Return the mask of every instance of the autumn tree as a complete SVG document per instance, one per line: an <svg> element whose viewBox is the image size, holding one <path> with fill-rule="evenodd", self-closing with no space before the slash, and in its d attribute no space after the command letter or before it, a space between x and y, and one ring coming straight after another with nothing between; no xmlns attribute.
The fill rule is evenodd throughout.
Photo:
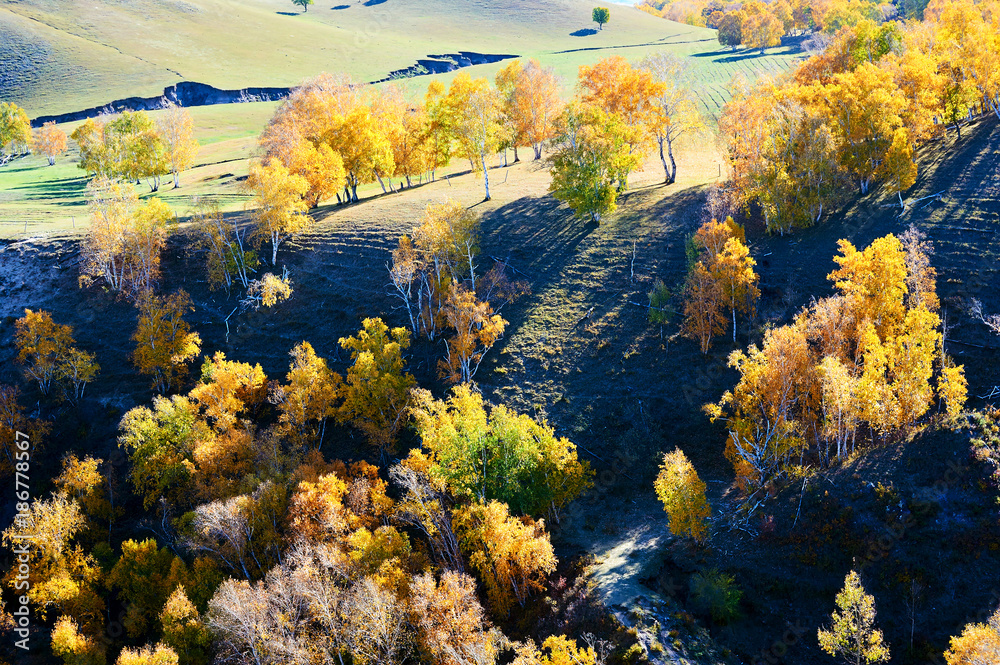
<svg viewBox="0 0 1000 665"><path fill-rule="evenodd" d="M137 344L131 358L141 374L152 374L154 387L163 394L184 379L188 370L188 364L200 353L201 341L199 334L190 330L190 325L182 318L185 314L195 310L186 291L180 290L167 296L148 294L141 297L137 304L139 311L137 328L131 339Z"/></svg>
<svg viewBox="0 0 1000 665"><path fill-rule="evenodd" d="M246 185L248 190L253 193L251 205L253 229L250 238L256 248L266 241L270 241L272 250L272 265L276 265L278 246L292 234L302 230L308 226L312 219L306 214L307 207L303 199L309 188L308 182L303 177L293 173L275 158L270 158L266 163L252 162Z"/></svg>
<svg viewBox="0 0 1000 665"><path fill-rule="evenodd" d="M37 129L34 133L32 141L33 150L47 158L50 166L54 165L56 157L66 152L67 148L67 136L63 131L56 127L54 121L44 123L42 127Z"/></svg>
<svg viewBox="0 0 1000 665"><path fill-rule="evenodd" d="M721 305L723 301L719 283L702 262L698 261L689 272L685 286L684 313L683 331L699 341L701 351L704 355L709 351L713 337L725 331L726 318L723 313Z"/></svg>
<svg viewBox="0 0 1000 665"><path fill-rule="evenodd" d="M499 314L495 314L489 303L478 300L474 291L452 283L442 312L444 319L451 328L455 330L455 335L448 339L446 357L439 362L439 374L450 383L468 383L475 375L485 355L501 337L507 322Z"/></svg>
<svg viewBox="0 0 1000 665"><path fill-rule="evenodd" d="M659 154L665 173L665 184L671 184L676 181L677 168L673 150L676 141L685 134L698 130L702 125L691 86L691 77L690 68L678 56L662 52L648 57L639 63L640 68L650 72L656 82L660 84L660 91L653 100L656 110L651 123L651 128L659 149ZM666 146L666 158L663 152ZM671 161L668 167L667 158Z"/></svg>
<svg viewBox="0 0 1000 665"><path fill-rule="evenodd" d="M0 102L0 156L5 151L10 150L9 154L21 153L32 142L30 121L26 113L22 108L11 102Z"/></svg>
<svg viewBox="0 0 1000 665"><path fill-rule="evenodd" d="M517 513L550 516L558 520L559 511L591 485L593 474L587 462L580 462L574 445L565 438L557 438L552 428L525 415L515 413L502 405L486 409L482 396L461 384L446 401L433 400L426 391L417 391L413 413L417 431L430 462L426 472L441 482L456 496L482 502L493 500L504 502Z"/></svg>
<svg viewBox="0 0 1000 665"><path fill-rule="evenodd" d="M164 604L179 581L171 575L174 556L168 548L158 548L155 539L148 538L141 541L129 539L121 543L122 553L108 575L107 583L117 591L118 596L126 605L126 615L122 622L129 636L135 638L146 634L159 615Z"/></svg>
<svg viewBox="0 0 1000 665"><path fill-rule="evenodd" d="M889 661L889 649L884 644L881 630L875 628L875 609L874 598L866 593L856 572L852 570L845 579L845 586L837 596L836 604L840 611L834 611L832 615L832 627L818 630L818 638L821 648L832 656L841 658L853 665L861 665Z"/></svg>
<svg viewBox="0 0 1000 665"><path fill-rule="evenodd" d="M743 25L745 18L745 14L741 11L735 11L733 12L726 12L722 18L718 21L717 34L717 39L721 46L729 46L734 50L744 41L743 32Z"/></svg>
<svg viewBox="0 0 1000 665"><path fill-rule="evenodd" d="M68 616L90 637L100 628L104 602L98 594L101 571L95 559L84 551L76 539L86 525L86 519L78 503L63 492L58 492L45 499L37 497L18 514L18 518L1 534L4 546L20 549L21 541L33 543L18 563L27 565L29 586L24 592L42 619L54 614ZM11 584L19 570L16 562L6 579Z"/></svg>
<svg viewBox="0 0 1000 665"><path fill-rule="evenodd" d="M141 205L131 186L104 178L95 178L88 186L90 196L89 207L91 222L84 243L83 255L85 263L81 273L81 284L88 284L100 278L112 289L131 297L137 297L152 288L159 275L160 255L165 242L166 223L174 217L168 206L156 197Z"/></svg>
<svg viewBox="0 0 1000 665"><path fill-rule="evenodd" d="M599 23L599 29L602 30L604 24L609 22L610 18L610 9L603 7L595 7L592 12L592 21Z"/></svg>
<svg viewBox="0 0 1000 665"><path fill-rule="evenodd" d="M676 447L673 452L665 454L657 477L654 483L654 488L667 513L671 532L679 536L689 536L697 542L704 542L708 534L708 526L706 521L710 514L710 510L705 494L705 485L694 468L680 449Z"/></svg>
<svg viewBox="0 0 1000 665"><path fill-rule="evenodd" d="M194 604L189 599L183 585L178 585L166 601L159 616L164 643L177 653L179 665L208 665L212 637Z"/></svg>
<svg viewBox="0 0 1000 665"><path fill-rule="evenodd" d="M279 420L284 432L299 446L314 444L317 449L322 445L327 420L336 416L339 387L343 378L329 369L324 358L317 356L311 344L302 341L290 351L292 362L286 377L287 385L282 387L279 408L281 413Z"/></svg>
<svg viewBox="0 0 1000 665"><path fill-rule="evenodd" d="M125 111L118 116L87 121L75 130L71 136L79 144L81 152L80 168L99 176L125 180L130 183L137 183L145 177L152 192L158 189L160 176L169 173L166 146L151 117L144 111Z"/></svg>
<svg viewBox="0 0 1000 665"><path fill-rule="evenodd" d="M638 163L636 156L631 154L628 142L628 130L619 118L596 107L587 105L569 105L560 119L554 154L550 157L552 177L549 190L555 198L568 204L577 217L587 218L596 223L605 215L615 211L619 184Z"/></svg>
<svg viewBox="0 0 1000 665"><path fill-rule="evenodd" d="M244 296L240 301L240 307L244 310L248 309L257 310L261 308L269 308L290 298L293 292L292 283L288 275L287 267L284 267L281 277L270 272L264 273L260 278L250 281L247 286L247 290Z"/></svg>
<svg viewBox="0 0 1000 665"><path fill-rule="evenodd" d="M214 290L222 286L228 292L234 283L240 283L245 289L249 287L251 276L259 264L257 254L250 246L247 235L249 231L248 225L240 223L238 216L224 214L216 203L198 210L194 218L195 231L199 239L199 245L207 250L207 270L209 287Z"/></svg>
<svg viewBox="0 0 1000 665"><path fill-rule="evenodd" d="M536 59L529 59L525 64L519 65L512 73L511 79L505 87L504 108L506 116L511 119L514 127L515 143L515 161L517 161L516 147L520 144L532 146L536 160L541 158L543 142L556 137L557 121L564 104L559 95L559 83L553 69L549 67L543 67ZM498 89L500 85L498 73Z"/></svg>
<svg viewBox="0 0 1000 665"><path fill-rule="evenodd" d="M409 347L410 337L404 328L389 329L381 319L364 319L362 330L355 336L339 339L340 346L350 352L351 362L342 387L343 402L340 407L340 419L361 430L373 445L383 448L391 447L404 423L409 403L409 391L415 384L413 377L404 371L403 351Z"/></svg>
<svg viewBox="0 0 1000 665"><path fill-rule="evenodd" d="M50 424L38 418L28 416L20 402L20 392L17 387L0 384L0 479L13 475L17 468L17 463L31 458L39 448L42 441L51 429Z"/></svg>
<svg viewBox="0 0 1000 665"><path fill-rule="evenodd" d="M54 654L62 659L65 665L106 665L106 647L98 637L82 632L79 623L70 617L64 615L55 622L51 635L51 647Z"/></svg>
<svg viewBox="0 0 1000 665"><path fill-rule="evenodd" d="M159 642L155 646L146 646L138 649L124 648L120 653L115 665L179 665L179 655L170 647Z"/></svg>
<svg viewBox="0 0 1000 665"><path fill-rule="evenodd" d="M772 12L771 7L759 2L746 2L740 10L745 14L741 26L741 41L749 48L757 48L762 55L766 48L779 45L785 31L782 22Z"/></svg>
<svg viewBox="0 0 1000 665"><path fill-rule="evenodd" d="M174 104L169 104L166 110L157 121L158 132L163 141L165 148L165 161L169 172L173 177L174 188L180 187L179 173L191 166L200 146L193 136L193 121L189 112L181 106Z"/></svg>
<svg viewBox="0 0 1000 665"><path fill-rule="evenodd" d="M412 453L404 461L390 469L390 476L394 484L403 494L395 506L392 514L397 523L416 529L423 535L429 545L432 558L441 567L464 573L464 561L452 525L451 507L453 502L446 486L442 481L433 479L429 473L429 460L421 454Z"/></svg>
<svg viewBox="0 0 1000 665"><path fill-rule="evenodd" d="M416 626L419 649L436 665L463 665L467 663L495 663L500 644L497 633L491 630L485 613L476 596L474 579L459 572L445 570L437 580L432 572L425 572L414 579L411 585L412 597L410 603L411 622Z"/></svg>
<svg viewBox="0 0 1000 665"><path fill-rule="evenodd" d="M471 79L468 74L461 72L452 81L447 94L447 102L451 109L454 135L463 154L470 162L474 171L483 175L486 201L491 199L489 187L489 168L486 159L496 153L501 143L502 125L502 100L497 90L491 86L487 78Z"/></svg>
<svg viewBox="0 0 1000 665"><path fill-rule="evenodd" d="M87 384L96 376L100 368L96 362L94 354L78 349L72 335L72 327L55 323L48 312L25 309L25 315L15 322L15 340L18 350L18 360L23 365L26 376L36 381L43 395L49 395L55 381L66 381L68 396L74 401L80 400Z"/></svg>
<svg viewBox="0 0 1000 665"><path fill-rule="evenodd" d="M947 665L978 665L1000 661L1000 609L991 615L985 623L970 623L963 628L961 635L951 638L949 648L944 655Z"/></svg>
<svg viewBox="0 0 1000 665"><path fill-rule="evenodd" d="M119 425L119 444L129 456L131 481L147 509L155 505L162 497L172 506L188 506L193 499L194 477L196 473L195 450L210 442L215 437L208 424L201 418L196 404L187 397L175 395L169 398L154 396L152 407L138 406L127 412Z"/></svg>
<svg viewBox="0 0 1000 665"><path fill-rule="evenodd" d="M620 56L611 56L591 66L581 66L579 71L578 86L579 97L582 103L595 106L620 120L625 129L625 138L630 156L634 158L632 168L639 166L650 147L659 109L657 98L665 92L666 85L656 79L650 70L633 66ZM618 185L621 190L626 188L629 169L621 174Z"/></svg>
<svg viewBox="0 0 1000 665"><path fill-rule="evenodd" d="M503 616L508 616L515 602L522 608L532 594L544 588L544 576L556 569L556 559L542 520L536 522L527 517L519 518L510 515L506 505L497 501L484 504L471 504L457 510L454 516L454 528L470 566L478 573L494 611Z"/></svg>

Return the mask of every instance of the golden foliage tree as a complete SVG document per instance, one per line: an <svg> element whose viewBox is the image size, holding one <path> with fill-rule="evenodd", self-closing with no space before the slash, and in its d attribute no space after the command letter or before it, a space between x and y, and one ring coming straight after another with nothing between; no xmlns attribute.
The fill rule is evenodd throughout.
<svg viewBox="0 0 1000 665"><path fill-rule="evenodd" d="M46 157L50 166L54 165L56 157L66 152L67 148L67 135L54 124L56 123L49 121L35 131L32 140L32 147L34 151Z"/></svg>
<svg viewBox="0 0 1000 665"><path fill-rule="evenodd" d="M510 515L506 505L497 501L491 501L485 504L471 504L456 510L454 517L454 528L470 566L478 573L494 611L503 616L507 616L515 603L523 607L529 596L544 588L545 575L555 570L556 559L542 520L536 522L527 517L517 518Z"/></svg>
<svg viewBox="0 0 1000 665"><path fill-rule="evenodd" d="M308 180L292 172L279 161L272 157L265 163L252 163L246 185L248 190L253 193L252 210L253 229L250 240L258 247L265 241L271 242L272 256L272 265L276 264L278 247L290 235L306 228L312 220L306 213L307 206L303 198L309 189Z"/></svg>
<svg viewBox="0 0 1000 665"><path fill-rule="evenodd" d="M165 160L169 172L173 177L174 188L180 187L179 173L191 166L199 150L199 145L193 134L194 125L190 113L180 105L170 104L157 122L157 128L165 147Z"/></svg>
<svg viewBox="0 0 1000 665"><path fill-rule="evenodd" d="M409 347L410 339L405 327L389 329L381 319L364 319L362 328L356 336L340 339L340 345L351 353L351 364L342 387L343 402L340 407L340 418L364 432L372 444L382 448L393 447L397 435L404 423L409 403L409 391L415 384L413 377L404 371L403 351Z"/></svg>
<svg viewBox="0 0 1000 665"><path fill-rule="evenodd" d="M131 339L137 344L131 358L141 374L152 374L154 387L161 393L167 392L186 377L189 363L200 353L201 339L197 332L190 332L190 325L182 318L186 313L195 310L186 291L180 290L167 296L148 294L141 297L138 303L139 314L137 328Z"/></svg>
<svg viewBox="0 0 1000 665"><path fill-rule="evenodd" d="M16 154L24 151L32 140L30 121L25 110L11 102L0 102L0 154L9 149L11 154Z"/></svg>
<svg viewBox="0 0 1000 665"><path fill-rule="evenodd" d="M101 367L96 363L94 354L78 349L72 336L72 327L55 323L48 312L25 309L25 315L15 323L15 340L18 350L18 360L23 365L26 376L36 381L43 395L49 395L56 380L66 381L66 393L74 402L82 398L86 386L96 375Z"/></svg>
<svg viewBox="0 0 1000 665"><path fill-rule="evenodd" d="M491 200L489 185L489 167L486 160L497 152L502 140L502 100L500 94L485 78L471 79L467 73L461 72L453 79L448 91L446 101L451 110L452 130L464 157L468 158L474 171L483 175L485 191L485 200Z"/></svg>
<svg viewBox="0 0 1000 665"><path fill-rule="evenodd" d="M166 601L159 616L163 637L163 642L177 653L179 665L206 665L209 661L209 655L211 644L211 635L201 618L195 606L189 599L183 585L178 585Z"/></svg>
<svg viewBox="0 0 1000 665"><path fill-rule="evenodd" d="M499 650L498 634L491 630L487 617L475 594L475 582L470 576L446 569L437 581L433 573L425 572L414 579L411 585L411 599L410 604L411 622L417 627L417 642L420 651L436 665L463 665L470 662L481 663L494 663Z"/></svg>
<svg viewBox="0 0 1000 665"><path fill-rule="evenodd" d="M0 384L0 478L4 478L15 473L18 468L17 464L28 460L40 449L40 444L51 428L48 422L27 416L19 400L20 392L17 387Z"/></svg>
<svg viewBox="0 0 1000 665"><path fill-rule="evenodd" d="M704 542L708 534L707 519L710 515L710 510L705 494L705 485L692 465L680 449L676 448L673 452L665 454L657 477L654 483L655 490L667 513L671 532L679 536L689 536L697 542Z"/></svg>
<svg viewBox="0 0 1000 665"><path fill-rule="evenodd" d="M970 623L964 627L960 636L951 638L950 647L944 654L947 665L978 665L996 662L1000 662L1000 609L992 614L985 623Z"/></svg>
<svg viewBox="0 0 1000 665"><path fill-rule="evenodd" d="M153 287L159 275L160 255L165 242L167 222L174 216L167 205L155 197L141 206L132 186L100 177L88 184L91 222L84 244L83 254L85 263L81 273L81 284L88 284L100 278L112 289L135 298Z"/></svg>
<svg viewBox="0 0 1000 665"><path fill-rule="evenodd" d="M99 638L82 632L78 623L68 616L64 615L56 621L51 634L51 645L53 653L62 659L65 665L106 665L106 649Z"/></svg>
<svg viewBox="0 0 1000 665"><path fill-rule="evenodd" d="M455 335L448 340L446 357L439 364L439 374L450 383L468 383L475 375L485 355L501 337L507 322L498 314L494 314L490 304L478 300L474 291L454 284L450 286L442 313L447 324L455 330Z"/></svg>
<svg viewBox="0 0 1000 665"><path fill-rule="evenodd" d="M580 67L578 81L580 100L585 104L593 105L620 120L625 129L625 142L628 146L628 153L640 164L650 147L660 107L656 99L665 93L666 84L656 79L651 70L633 66L620 56L611 56L591 66L584 65ZM619 181L619 189L625 188L628 174L626 170Z"/></svg>
<svg viewBox="0 0 1000 665"><path fill-rule="evenodd" d="M321 447L327 420L337 414L337 404L342 377L329 369L324 358L317 356L311 344L302 341L290 351L292 362L286 377L287 385L282 387L279 420L283 430L296 445L303 446L314 444L317 449Z"/></svg>

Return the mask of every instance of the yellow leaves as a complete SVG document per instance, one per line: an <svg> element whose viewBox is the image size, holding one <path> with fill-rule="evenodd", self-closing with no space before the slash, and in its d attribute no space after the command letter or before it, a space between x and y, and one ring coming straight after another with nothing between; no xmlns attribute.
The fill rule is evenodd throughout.
<svg viewBox="0 0 1000 665"><path fill-rule="evenodd" d="M122 650L116 662L116 665L178 665L179 660L178 655L173 649L161 643L157 643L154 647L145 646L140 649L134 649L126 648Z"/></svg>
<svg viewBox="0 0 1000 665"><path fill-rule="evenodd" d="M505 504L492 501L487 504L471 504L456 510L453 519L455 532L471 566L478 572L492 606L499 615L507 616L516 601L522 608L530 595L544 588L545 575L556 569L556 559L542 520L536 523L529 518L519 519L510 515Z"/></svg>
<svg viewBox="0 0 1000 665"><path fill-rule="evenodd" d="M193 121L190 114L186 109L174 104L170 104L166 111L162 114L157 123L159 133L165 145L165 159L169 171L173 176L175 188L179 186L179 173L191 166L200 146L193 136Z"/></svg>
<svg viewBox="0 0 1000 665"><path fill-rule="evenodd" d="M874 241L860 253L849 241L839 240L840 255L833 258L840 267L827 276L847 298L854 319L859 326L865 321L871 321L882 339L895 333L905 316L904 296L907 292L907 265L902 243L892 234Z"/></svg>
<svg viewBox="0 0 1000 665"><path fill-rule="evenodd" d="M840 611L834 611L831 616L832 624L830 630L822 629L818 630L818 640L821 648L832 656L840 656L858 663L865 663L872 665L889 660L889 649L883 643L882 631L875 628L875 612L874 598L866 592L861 583L859 574L852 570L845 579L845 586L836 598L836 604Z"/></svg>
<svg viewBox="0 0 1000 665"><path fill-rule="evenodd" d="M411 584L411 595L410 608L411 622L417 627L417 641L421 652L425 654L434 665L462 665L469 662L494 663L499 650L499 634L489 629L489 622L476 596L474 580L467 575L446 569L441 573L440 581L436 580L433 573L428 571L414 578Z"/></svg>
<svg viewBox="0 0 1000 665"><path fill-rule="evenodd" d="M697 542L704 542L708 534L708 527L706 520L711 513L705 494L705 485L693 467L679 447L673 451L664 455L659 474L654 483L654 488L667 513L671 532L679 536L689 536Z"/></svg>
<svg viewBox="0 0 1000 665"><path fill-rule="evenodd" d="M349 369L343 387L343 402L340 408L341 418L364 432L372 444L381 447L391 447L404 421L408 403L408 391L416 383L411 375L403 372L404 362L401 354L410 344L409 333L403 328L389 329L381 319L364 319L362 329L356 336L340 339L340 345L351 353L352 365Z"/></svg>
<svg viewBox="0 0 1000 665"><path fill-rule="evenodd" d="M237 425L238 419L248 408L254 407L263 402L266 390L266 377L259 364L252 366L246 363L227 360L224 352L216 352L211 359L206 358L202 371L201 381L190 391L190 398L200 407L218 432L225 433Z"/></svg>
<svg viewBox="0 0 1000 665"><path fill-rule="evenodd" d="M964 366L960 365L956 366L946 357L937 386L938 395L945 403L948 416L955 419L962 411L967 397L967 381L964 375Z"/></svg>
<svg viewBox="0 0 1000 665"><path fill-rule="evenodd" d="M102 278L110 288L121 291L131 297L137 297L152 288L159 274L160 254L165 242L167 222L173 218L173 214L167 205L156 197L141 205L131 185L98 176L88 184L90 199L88 206L91 218L83 252L86 263L81 276L81 285Z"/></svg>
<svg viewBox="0 0 1000 665"><path fill-rule="evenodd" d="M950 647L944 654L947 665L977 665L1000 661L1000 610L998 610L984 623L971 623L965 626L960 636L951 638Z"/></svg>
<svg viewBox="0 0 1000 665"><path fill-rule="evenodd" d="M293 173L279 161L272 157L265 163L255 162L251 164L246 186L253 195L251 204L254 229L250 238L258 246L265 241L270 241L272 245L272 265L276 263L278 246L289 235L304 229L312 220L306 213L307 205L303 198L309 189L309 182L300 175Z"/></svg>
<svg viewBox="0 0 1000 665"><path fill-rule="evenodd" d="M452 283L442 312L446 322L455 330L455 335L448 340L448 351L445 359L439 362L439 374L450 383L468 383L474 376L486 353L502 337L507 321L497 314L493 314L493 309L489 303L479 301L474 291Z"/></svg>
<svg viewBox="0 0 1000 665"><path fill-rule="evenodd" d="M240 302L244 305L256 309L260 307L272 307L278 303L286 300L291 297L293 290L286 268L281 277L269 272L264 274L261 278L249 282L245 298Z"/></svg>
<svg viewBox="0 0 1000 665"><path fill-rule="evenodd" d="M315 482L303 481L299 483L297 491L291 498L289 510L289 522L291 530L295 537L317 543L343 537L348 531L348 512L343 503L348 490L347 484L333 472L322 476Z"/></svg>
<svg viewBox="0 0 1000 665"><path fill-rule="evenodd" d="M133 362L141 373L153 375L153 385L162 393L185 378L187 371L187 364L200 353L200 335L190 331L190 325L183 320L183 315L195 310L188 295L183 289L167 296L148 294L142 297L138 303L139 313L137 328L131 339L137 344L132 356Z"/></svg>
<svg viewBox="0 0 1000 665"><path fill-rule="evenodd" d="M53 653L62 658L65 665L105 665L105 651L100 639L82 634L78 623L68 616L62 616L56 622L52 631L51 640Z"/></svg>
<svg viewBox="0 0 1000 665"><path fill-rule="evenodd" d="M0 102L0 155L10 147L12 151L21 151L31 143L31 132L30 121L25 111L14 103L6 102Z"/></svg>
<svg viewBox="0 0 1000 665"><path fill-rule="evenodd" d="M54 125L56 124L50 121L46 123L40 128L35 131L32 141L32 149L47 158L50 166L54 165L56 157L67 151L67 137L65 133Z"/></svg>
<svg viewBox="0 0 1000 665"><path fill-rule="evenodd" d="M353 568L354 574L371 580L383 588L399 596L405 595L409 584L411 561L411 547L407 536L391 526L381 526L372 531L364 527L359 528L346 537L347 554Z"/></svg>
<svg viewBox="0 0 1000 665"><path fill-rule="evenodd" d="M590 66L584 65L580 67L578 84L582 103L594 105L619 118L627 128L626 139L630 153L645 154L648 150L651 138L651 128L655 125L659 107L655 99L664 92L667 85L654 79L650 71L633 67L622 56L612 56Z"/></svg>
<svg viewBox="0 0 1000 665"><path fill-rule="evenodd" d="M288 384L283 387L279 421L290 437L301 446L315 441L317 449L321 444L326 419L335 415L339 388L342 378L329 370L325 359L317 356L311 344L303 341L290 351L293 360L286 378Z"/></svg>
<svg viewBox="0 0 1000 665"><path fill-rule="evenodd" d="M67 393L71 400L76 401L82 397L86 384L92 380L100 368L94 360L94 354L83 351L75 347L71 326L54 323L49 312L25 309L25 315L15 323L15 342L18 348L18 360L24 367L25 375L37 381L42 394L48 395L56 378L68 382Z"/></svg>

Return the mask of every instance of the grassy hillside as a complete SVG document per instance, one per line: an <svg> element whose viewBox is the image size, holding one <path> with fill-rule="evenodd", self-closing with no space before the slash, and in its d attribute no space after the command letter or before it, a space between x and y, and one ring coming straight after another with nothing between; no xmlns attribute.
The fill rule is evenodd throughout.
<svg viewBox="0 0 1000 665"><path fill-rule="evenodd" d="M235 4L226 0L95 0L85 3L68 0L22 0L0 7L0 24L12 55L10 73L0 74L0 98L20 103L33 116L73 111L127 96L150 96L181 80L197 81L223 88L254 86L288 86L323 70L345 70L360 80L375 80L429 55L463 50L539 57L572 81L577 66L612 52L638 58L651 48L667 48L684 55L697 53L708 69L719 70L716 83L726 83L735 63L727 54L712 55L717 48L714 31L665 21L626 6L614 6L611 23L598 32L590 19L592 4L579 0L548 0L518 4L508 0L455 0L431 2L400 0L318 3L301 15L289 0L246 0ZM787 54L769 56L763 69L786 68Z"/></svg>

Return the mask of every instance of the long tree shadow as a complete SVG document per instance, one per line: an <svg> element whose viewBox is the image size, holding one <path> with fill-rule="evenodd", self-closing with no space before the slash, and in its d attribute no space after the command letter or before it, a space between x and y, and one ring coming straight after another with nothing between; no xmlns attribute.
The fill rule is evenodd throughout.
<svg viewBox="0 0 1000 665"><path fill-rule="evenodd" d="M537 197L523 197L483 215L480 261L483 271L492 265L494 260L505 260L514 271L512 276L516 279L526 280L534 293L554 282L563 270L577 258L579 245L597 229L597 225L574 217L572 211L550 196ZM524 322L530 308L523 301L503 310L509 323L505 337L510 338Z"/></svg>

